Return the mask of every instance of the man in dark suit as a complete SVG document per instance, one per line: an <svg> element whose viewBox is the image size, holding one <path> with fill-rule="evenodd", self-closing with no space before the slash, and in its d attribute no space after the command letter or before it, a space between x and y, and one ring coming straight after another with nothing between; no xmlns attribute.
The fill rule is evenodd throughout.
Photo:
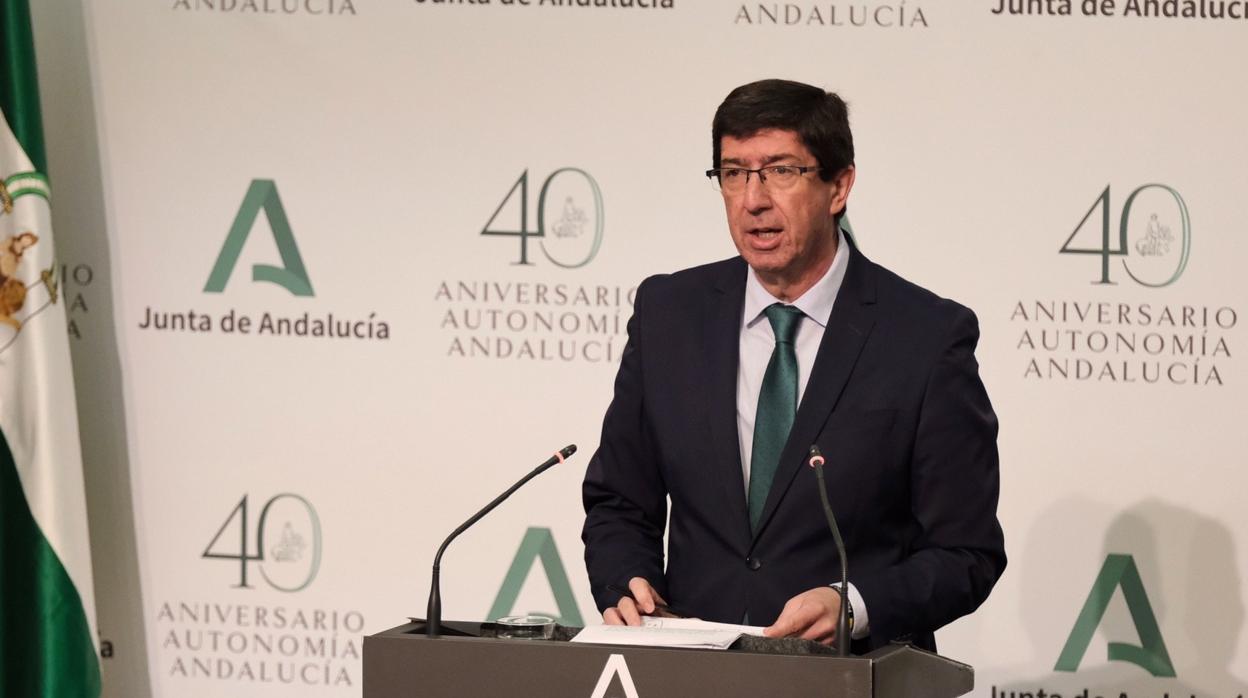
<svg viewBox="0 0 1248 698"><path fill-rule="evenodd" d="M996 515L998 491L997 423L973 358L979 332L974 314L875 265L851 245L839 227L855 177L853 145L844 101L818 87L769 79L735 89L720 106L713 123L713 169L707 173L723 194L730 232L740 257L645 280L639 287L612 402L584 482L586 560L593 593L607 623L636 624L665 600L689 614L714 621L771 623L766 634L833 642L839 605L849 599L855 652L904 638L934 650L933 631L981 605L1005 566L1003 537ZM848 550L850 585L841 590L838 558L821 509L814 472L805 463L812 443L827 457L827 490ZM628 586L633 599L607 588Z"/></svg>

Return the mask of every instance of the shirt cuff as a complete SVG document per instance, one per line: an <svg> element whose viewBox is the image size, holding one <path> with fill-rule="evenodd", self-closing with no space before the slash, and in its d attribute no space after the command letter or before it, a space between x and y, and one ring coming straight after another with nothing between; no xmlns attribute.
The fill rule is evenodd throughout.
<svg viewBox="0 0 1248 698"><path fill-rule="evenodd" d="M854 584L852 582L848 584L848 592L850 607L853 613L854 622L851 634L851 640L857 640L862 639L869 636L870 632L868 611L864 600Z"/></svg>

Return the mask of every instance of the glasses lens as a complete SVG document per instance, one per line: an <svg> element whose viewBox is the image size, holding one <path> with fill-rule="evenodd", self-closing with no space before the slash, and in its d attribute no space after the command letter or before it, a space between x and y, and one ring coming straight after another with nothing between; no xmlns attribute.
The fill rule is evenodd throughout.
<svg viewBox="0 0 1248 698"><path fill-rule="evenodd" d="M799 168L792 166L776 166L763 169L767 185L775 189L784 189L792 186L800 177L801 172Z"/></svg>
<svg viewBox="0 0 1248 698"><path fill-rule="evenodd" d="M742 191L745 187L749 172L742 169L730 168L730 169L720 169L719 181L721 190L728 193L736 193Z"/></svg>

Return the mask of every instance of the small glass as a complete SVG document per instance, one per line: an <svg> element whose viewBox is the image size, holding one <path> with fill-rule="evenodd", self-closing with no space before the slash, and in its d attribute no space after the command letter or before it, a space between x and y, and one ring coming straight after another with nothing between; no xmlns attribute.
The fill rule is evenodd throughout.
<svg viewBox="0 0 1248 698"><path fill-rule="evenodd" d="M500 618L495 622L498 638L518 639L547 640L552 639L556 623L552 617L538 615L520 615Z"/></svg>

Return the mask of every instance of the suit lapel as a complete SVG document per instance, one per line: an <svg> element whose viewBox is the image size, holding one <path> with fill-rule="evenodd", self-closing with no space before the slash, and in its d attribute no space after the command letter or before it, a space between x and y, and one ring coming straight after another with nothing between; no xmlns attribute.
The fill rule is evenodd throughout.
<svg viewBox="0 0 1248 698"><path fill-rule="evenodd" d="M805 464L809 449L839 400L875 322L876 315L874 265L853 247L845 278L839 291L813 367L769 493L761 519L759 534L763 531L796 475Z"/></svg>
<svg viewBox="0 0 1248 698"><path fill-rule="evenodd" d="M738 258L739 263L728 265L712 290L704 328L706 367L707 405L715 454L714 461L711 465L715 482L719 483L726 507L728 525L732 526L733 538L745 544L751 537L737 429L737 371L739 356L741 314L744 302L746 265Z"/></svg>

